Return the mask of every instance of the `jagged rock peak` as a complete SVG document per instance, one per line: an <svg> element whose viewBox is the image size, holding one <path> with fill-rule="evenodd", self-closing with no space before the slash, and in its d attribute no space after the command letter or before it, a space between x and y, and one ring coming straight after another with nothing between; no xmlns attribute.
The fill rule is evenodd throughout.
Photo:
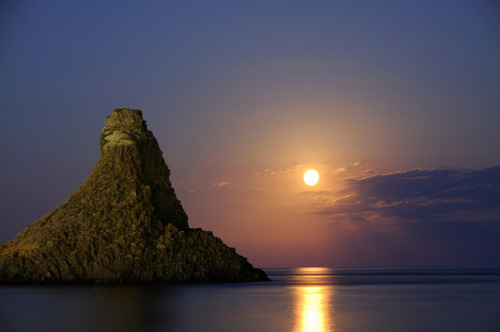
<svg viewBox="0 0 500 332"><path fill-rule="evenodd" d="M58 208L30 225L13 239L0 245L0 283L19 284L42 283L127 283L182 282L264 281L269 279L263 271L255 268L243 257L227 246L210 232L190 228L184 211L169 180L170 171L165 163L157 141L148 129L140 110L115 109L107 119L100 138L101 156L93 171L80 187Z"/></svg>
<svg viewBox="0 0 500 332"><path fill-rule="evenodd" d="M107 118L106 123L102 130L100 141L101 157L88 181L88 185L111 188L115 188L121 197L125 197L140 195L140 199L150 201L154 207L153 220L161 223L165 226L170 223L183 230L189 228L188 219L177 197L169 179L170 171L164 160L157 141L152 132L148 130L141 111L124 108L117 108ZM104 179L108 184L102 184ZM107 177L101 175L106 173Z"/></svg>
<svg viewBox="0 0 500 332"><path fill-rule="evenodd" d="M138 110L133 110L125 108L118 108L113 111L111 115L107 117L106 123L102 131L100 143L100 147L101 151L114 147L131 145L145 142L152 134L147 128L146 123L142 117L142 111Z"/></svg>

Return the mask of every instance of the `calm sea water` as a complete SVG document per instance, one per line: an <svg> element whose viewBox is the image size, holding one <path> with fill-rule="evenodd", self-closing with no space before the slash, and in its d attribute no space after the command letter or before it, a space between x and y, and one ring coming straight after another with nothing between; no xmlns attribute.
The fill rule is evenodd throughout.
<svg viewBox="0 0 500 332"><path fill-rule="evenodd" d="M260 331L500 331L500 269L471 270L467 269L357 269L296 268L292 269L265 269L273 281L262 283L132 286L16 286L0 286L0 331Z"/></svg>

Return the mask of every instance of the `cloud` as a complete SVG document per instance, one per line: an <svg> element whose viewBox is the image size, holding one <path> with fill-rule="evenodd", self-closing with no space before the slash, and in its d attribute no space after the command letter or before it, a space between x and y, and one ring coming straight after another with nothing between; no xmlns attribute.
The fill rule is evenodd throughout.
<svg viewBox="0 0 500 332"><path fill-rule="evenodd" d="M227 181L223 181L221 182L213 183L213 186L219 187L223 187L231 185L231 183Z"/></svg>
<svg viewBox="0 0 500 332"><path fill-rule="evenodd" d="M308 193L312 202L310 213L325 215L334 221L336 218L344 220L350 217L354 220L360 220L376 222L382 220L398 222L431 221L500 221L498 213L500 209L500 166L480 169L417 169L386 173L379 173L361 178L345 180L346 188L337 192L331 192L327 191Z"/></svg>
<svg viewBox="0 0 500 332"><path fill-rule="evenodd" d="M258 170L253 172L254 176L271 175L277 175L290 174L298 172L300 172L305 166L301 164L295 164L293 165L288 167L282 168L267 168L263 170Z"/></svg>
<svg viewBox="0 0 500 332"><path fill-rule="evenodd" d="M334 174L336 175L348 173L357 170L361 164L360 162L352 162L354 163L343 164L335 163L313 164L300 164L296 163L287 167L277 168L268 168L261 170L257 170L253 171L253 175L258 176L273 175L286 175L291 174L302 173L306 170L312 168L317 169L320 173L329 174Z"/></svg>
<svg viewBox="0 0 500 332"><path fill-rule="evenodd" d="M416 169L393 172L369 171L359 170L356 176L342 181L343 187L336 190L312 190L299 193L294 206L299 213L326 217L329 222L329 228L324 232L330 234L333 256L337 252L343 252L335 257L345 264L399 266L465 266L469 267L482 266L498 266L500 262L500 179L500 166L480 169Z"/></svg>
<svg viewBox="0 0 500 332"><path fill-rule="evenodd" d="M360 166L361 163L359 162L355 162L350 164L335 168L332 170L332 174L343 173L345 173L349 171L350 170L354 169L359 166Z"/></svg>

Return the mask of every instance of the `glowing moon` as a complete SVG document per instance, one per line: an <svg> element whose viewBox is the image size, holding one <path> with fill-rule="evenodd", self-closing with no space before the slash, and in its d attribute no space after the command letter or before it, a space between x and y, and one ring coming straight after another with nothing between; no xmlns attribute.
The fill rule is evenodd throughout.
<svg viewBox="0 0 500 332"><path fill-rule="evenodd" d="M319 174L316 170L312 169L307 171L306 171L304 175L304 181L307 185L312 186L316 184L318 182L319 178Z"/></svg>

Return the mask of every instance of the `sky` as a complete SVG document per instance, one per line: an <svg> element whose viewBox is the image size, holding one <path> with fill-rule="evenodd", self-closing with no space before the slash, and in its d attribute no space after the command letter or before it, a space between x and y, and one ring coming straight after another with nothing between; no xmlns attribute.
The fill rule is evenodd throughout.
<svg viewBox="0 0 500 332"><path fill-rule="evenodd" d="M141 109L171 171L171 182L188 215L190 226L210 230L258 267L332 266L338 267L500 267L500 6L494 0L322 1L5 1L0 3L0 243L9 240L28 225L63 203L87 178L99 158L99 136L107 116L117 107ZM301 178L310 167L321 174L317 186L306 186Z"/></svg>

